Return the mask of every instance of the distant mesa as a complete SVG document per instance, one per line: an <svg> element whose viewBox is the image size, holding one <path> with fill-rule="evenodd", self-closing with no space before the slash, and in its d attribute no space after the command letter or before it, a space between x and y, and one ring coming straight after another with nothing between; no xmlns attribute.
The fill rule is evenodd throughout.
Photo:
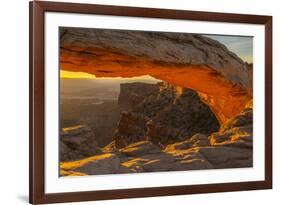
<svg viewBox="0 0 281 205"><path fill-rule="evenodd" d="M121 83L120 86L120 93L118 99L118 103L123 106L126 105L130 108L133 108L141 102L148 96L159 91L159 89L160 89L158 84L154 84L144 83L134 82L136 83Z"/></svg>

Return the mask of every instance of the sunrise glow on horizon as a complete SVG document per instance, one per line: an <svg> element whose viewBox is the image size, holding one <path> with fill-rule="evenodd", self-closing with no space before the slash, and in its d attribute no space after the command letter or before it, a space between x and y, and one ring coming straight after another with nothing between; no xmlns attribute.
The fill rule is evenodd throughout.
<svg viewBox="0 0 281 205"><path fill-rule="evenodd" d="M83 78L90 79L96 78L96 76L95 75L83 72L74 72L70 71L60 70L60 78L81 78L79 79Z"/></svg>
<svg viewBox="0 0 281 205"><path fill-rule="evenodd" d="M153 77L149 75L145 75L132 77L97 77L93 74L91 74L84 72L76 72L72 71L60 70L60 78L63 79L93 79L100 80L98 79L109 80L120 80L132 82L143 81L157 82L161 82L161 80L154 78Z"/></svg>

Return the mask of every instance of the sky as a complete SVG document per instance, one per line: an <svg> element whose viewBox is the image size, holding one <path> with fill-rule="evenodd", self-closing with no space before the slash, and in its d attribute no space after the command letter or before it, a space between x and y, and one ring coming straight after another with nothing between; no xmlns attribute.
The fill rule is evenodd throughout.
<svg viewBox="0 0 281 205"><path fill-rule="evenodd" d="M95 78L95 75L90 74L83 72L75 72L60 70L60 78L86 78L88 79Z"/></svg>
<svg viewBox="0 0 281 205"><path fill-rule="evenodd" d="M235 36L231 36L213 35L203 35L210 38L211 38L220 42L226 46L229 50L233 52L243 60L249 63L252 63L253 61L253 37Z"/></svg>

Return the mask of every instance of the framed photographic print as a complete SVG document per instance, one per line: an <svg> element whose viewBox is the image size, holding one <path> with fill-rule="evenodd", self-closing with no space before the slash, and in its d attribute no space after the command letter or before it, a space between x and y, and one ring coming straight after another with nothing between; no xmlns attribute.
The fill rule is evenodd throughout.
<svg viewBox="0 0 281 205"><path fill-rule="evenodd" d="M270 189L272 185L272 16L267 16L143 8L34 1L30 3L30 202L34 204L173 195L263 189Z"/></svg>

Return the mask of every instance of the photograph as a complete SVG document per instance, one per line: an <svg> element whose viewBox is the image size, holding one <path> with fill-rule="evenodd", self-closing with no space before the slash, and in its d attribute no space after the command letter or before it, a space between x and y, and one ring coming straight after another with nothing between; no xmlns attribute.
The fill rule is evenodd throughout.
<svg viewBox="0 0 281 205"><path fill-rule="evenodd" d="M91 175L126 174L160 172L244 168L253 168L253 162L253 36L249 36L153 31L108 29L99 28L63 27L58 28L59 44L59 139L59 177L75 177Z"/></svg>
<svg viewBox="0 0 281 205"><path fill-rule="evenodd" d="M151 197L272 189L273 180L272 105L272 56L273 16L250 12L239 13L208 9L196 10L185 8L110 5L83 3L32 1L29 5L29 179L29 203L36 204L61 203Z"/></svg>
<svg viewBox="0 0 281 205"><path fill-rule="evenodd" d="M247 0L194 1L170 0L155 1L125 0L17 0L3 1L1 15L2 22L1 43L2 77L1 82L1 143L1 190L0 205L46 204L115 205L226 205L259 204L263 202L274 205L281 197L281 176L280 150L281 139L278 135L281 112L281 79L281 45L281 11L277 1Z"/></svg>

